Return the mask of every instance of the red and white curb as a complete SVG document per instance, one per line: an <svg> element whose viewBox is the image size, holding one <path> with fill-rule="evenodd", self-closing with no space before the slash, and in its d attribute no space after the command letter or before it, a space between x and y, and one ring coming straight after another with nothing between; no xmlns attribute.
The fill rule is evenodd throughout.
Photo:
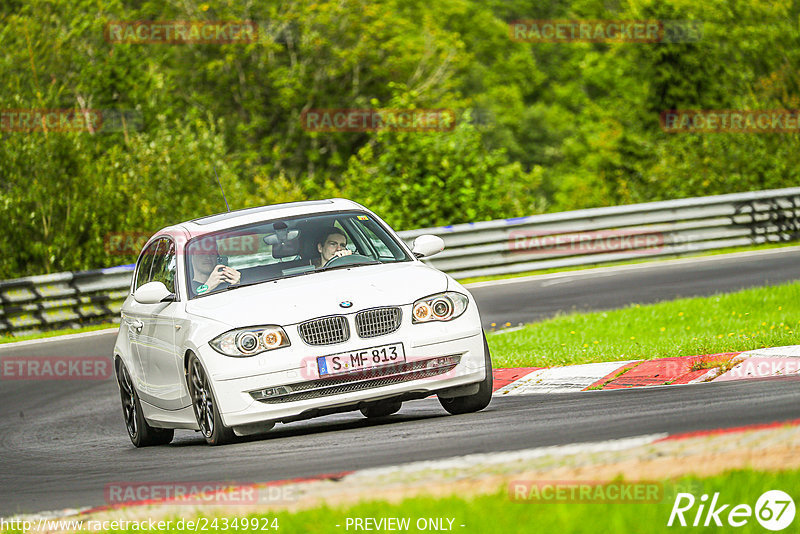
<svg viewBox="0 0 800 534"><path fill-rule="evenodd" d="M579 391L584 389L601 378L632 362L628 361L595 363L561 367L543 368L534 368L528 373L495 391L496 395L539 393L559 393Z"/></svg>
<svg viewBox="0 0 800 534"><path fill-rule="evenodd" d="M800 374L800 345L795 346L777 347L759 349L742 353L739 356L744 358L742 362L726 373L716 378L715 381L734 380L744 378L757 378L762 377L796 375Z"/></svg>
<svg viewBox="0 0 800 534"><path fill-rule="evenodd" d="M726 381L753 378L800 375L800 345L793 346L765 348L750 351L645 360L630 360L545 368L530 367L526 368L496 369L493 374L495 395L513 395L573 392L600 389L619 389L635 387L685 384L715 381Z"/></svg>

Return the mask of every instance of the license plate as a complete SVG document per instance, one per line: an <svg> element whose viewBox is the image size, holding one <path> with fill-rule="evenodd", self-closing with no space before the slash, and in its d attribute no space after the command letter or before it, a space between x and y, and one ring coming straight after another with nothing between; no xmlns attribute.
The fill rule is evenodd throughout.
<svg viewBox="0 0 800 534"><path fill-rule="evenodd" d="M396 343L324 356L317 357L320 377L371 369L406 362L402 344Z"/></svg>

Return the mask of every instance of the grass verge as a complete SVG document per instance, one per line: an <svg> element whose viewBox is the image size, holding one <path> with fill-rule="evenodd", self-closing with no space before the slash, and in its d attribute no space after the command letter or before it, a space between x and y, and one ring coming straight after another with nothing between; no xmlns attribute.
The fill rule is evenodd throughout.
<svg viewBox="0 0 800 534"><path fill-rule="evenodd" d="M464 533L499 534L538 532L561 532L594 534L599 531L625 533L642 532L655 533L682 530L676 517L672 527L667 526L678 492L691 493L695 498L694 506L682 514L690 531L698 530L692 524L698 515L701 494L712 496L719 492L716 506L729 505L718 515L722 528L715 526L712 518L710 528L702 528L708 512L708 501L703 504L699 522L701 531L766 532L756 517L756 505L761 495L770 490L781 490L798 499L796 488L800 487L800 470L769 472L744 469L709 477L682 477L676 480L655 481L663 487L654 502L623 502L618 499L579 503L556 499L544 500L512 500L507 487L501 487L493 494L468 497L415 497L396 502L376 501L362 502L341 509L323 506L296 512L259 513L237 518L222 511L215 513L210 511L200 516L200 530L222 530L225 523L229 528L237 520L237 530L319 534L364 531L354 527L355 520L382 520L407 521L408 527L390 529L411 532L425 532L436 529L430 525L442 525L444 530ZM741 527L733 528L728 522L728 515L736 505L747 505L751 511L749 516L739 516L738 521L745 521ZM165 532L196 531L186 526L188 515L183 517L171 517L172 527ZM769 507L775 517L781 511L782 505L770 502ZM786 531L794 532L800 519L795 518ZM184 528L175 530L174 525L182 519ZM247 517L248 528L241 528L243 517ZM762 517L768 515L763 506L759 508ZM371 523L371 530L386 531ZM689 501L683 499L679 504L684 505Z"/></svg>
<svg viewBox="0 0 800 534"><path fill-rule="evenodd" d="M776 286L767 286L707 297L689 298L647 305L632 305L622 309L603 312L572 313L504 332L498 331L487 335L494 367L551 366L634 359L645 359L742 351L771 346L794 345L800 342L800 281Z"/></svg>

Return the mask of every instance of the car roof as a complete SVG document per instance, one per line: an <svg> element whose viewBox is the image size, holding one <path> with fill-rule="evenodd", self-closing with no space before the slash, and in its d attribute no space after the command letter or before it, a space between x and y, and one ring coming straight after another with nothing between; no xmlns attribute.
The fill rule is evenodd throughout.
<svg viewBox="0 0 800 534"><path fill-rule="evenodd" d="M188 232L191 237L263 221L298 216L357 209L364 210L364 206L347 199L335 198L330 199L293 202L247 208L228 212L224 212L195 219L167 227L162 229L154 235Z"/></svg>

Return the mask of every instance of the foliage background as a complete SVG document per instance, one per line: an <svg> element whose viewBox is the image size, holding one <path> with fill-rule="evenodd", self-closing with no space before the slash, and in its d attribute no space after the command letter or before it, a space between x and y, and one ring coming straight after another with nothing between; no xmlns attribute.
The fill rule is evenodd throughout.
<svg viewBox="0 0 800 534"><path fill-rule="evenodd" d="M101 267L131 262L134 257L110 255L103 243L114 232L152 232L167 224L225 210L211 170L215 164L233 209L310 198L342 196L366 203L399 229L526 215L534 213L798 185L800 152L796 134L666 134L659 127L659 112L670 109L800 109L800 5L785 0L559 0L546 4L532 0L320 0L183 2L71 0L4 0L0 9L0 109L53 108L136 110L142 124L116 133L0 132L0 279L49 272ZM508 21L551 18L701 20L702 40L693 43L619 44L587 43L546 44L518 43L509 38ZM454 131L443 133L313 133L300 128L299 115L306 109L366 107L453 108L461 117ZM115 20L253 20L260 26L258 42L244 45L109 44L104 38L104 25Z"/></svg>

